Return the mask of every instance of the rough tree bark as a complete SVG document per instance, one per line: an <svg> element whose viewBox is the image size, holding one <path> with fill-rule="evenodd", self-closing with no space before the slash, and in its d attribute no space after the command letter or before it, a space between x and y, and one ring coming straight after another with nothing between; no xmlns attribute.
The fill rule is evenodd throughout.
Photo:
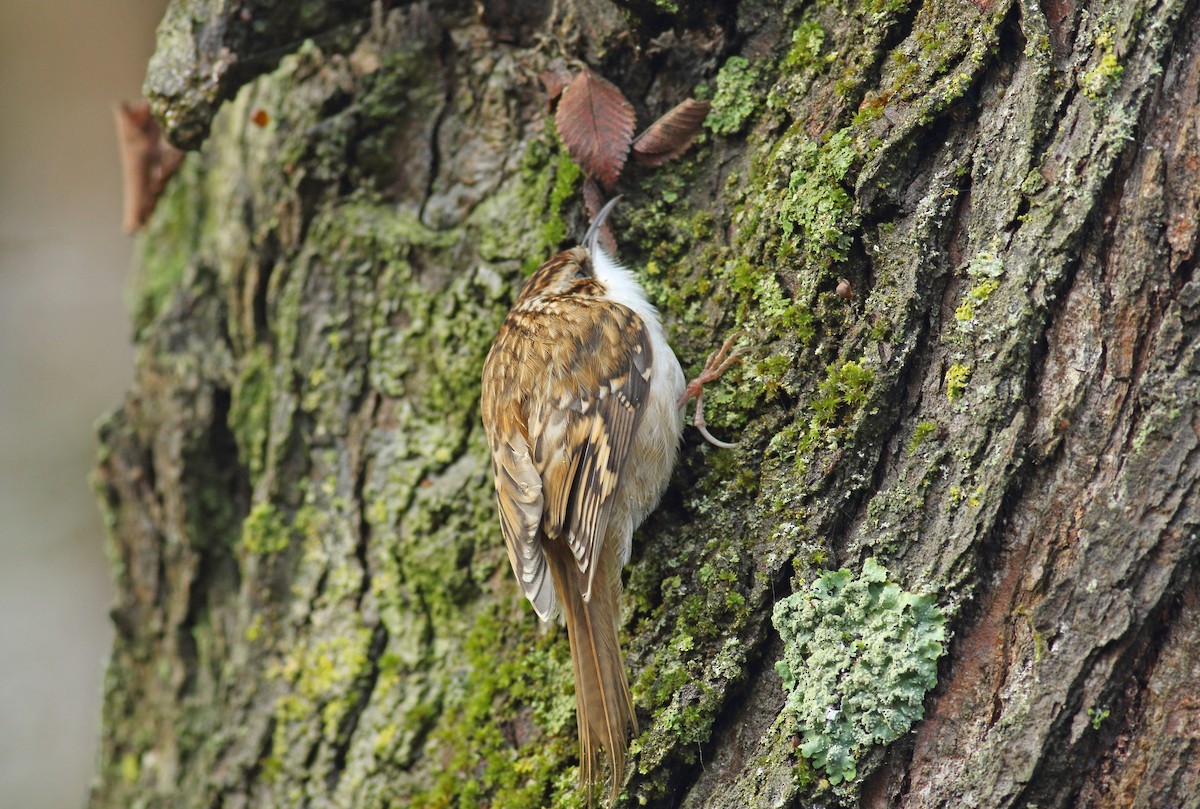
<svg viewBox="0 0 1200 809"><path fill-rule="evenodd" d="M625 606L625 646L640 721L622 806L1155 807L1200 806L1200 586L1196 581L1200 446L1200 282L1195 276L1200 175L1200 12L1194 0L850 0L838 2L498 2L294 4L277 0L174 0L162 27L146 90L174 142L192 149L140 242L136 386L103 427L97 486L110 525L117 633L106 679L101 763L92 807L579 806L569 654L562 631L543 632L515 587L500 540L477 405L481 360L525 273L583 232L580 174L557 143L539 75L556 58L590 65L624 89L645 124L704 84L714 101L705 138L679 162L625 174L616 228L622 258L643 274L689 371L730 331L755 349L707 398L713 431L741 438L736 451L713 450L690 431L666 502L636 537ZM831 649L782 640L771 619L777 601L841 617L849 658L880 652L874 627L810 587L827 570L865 583L878 562L905 592L933 596L946 640L920 721L886 745L858 730L836 752L853 766L836 771L809 748L857 703L886 706L913 650L898 642L856 694L847 668L818 671ZM826 719L802 720L774 664L799 649L835 691L795 694ZM851 302L834 293L840 276L854 287Z"/></svg>

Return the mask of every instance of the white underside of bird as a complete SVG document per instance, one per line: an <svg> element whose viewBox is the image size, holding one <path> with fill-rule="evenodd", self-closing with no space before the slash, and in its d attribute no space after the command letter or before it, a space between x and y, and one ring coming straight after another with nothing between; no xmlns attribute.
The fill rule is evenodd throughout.
<svg viewBox="0 0 1200 809"><path fill-rule="evenodd" d="M607 537L619 541L621 565L625 565L630 558L632 533L658 504L665 490L675 463L684 426L683 410L677 404L686 387L684 372L666 337L657 309L649 300L633 272L616 261L597 245L592 245L591 256L594 276L606 289L605 297L632 310L643 322L650 340L653 358L649 397L644 406L646 411L634 440L631 456L638 461L626 467L610 519Z"/></svg>

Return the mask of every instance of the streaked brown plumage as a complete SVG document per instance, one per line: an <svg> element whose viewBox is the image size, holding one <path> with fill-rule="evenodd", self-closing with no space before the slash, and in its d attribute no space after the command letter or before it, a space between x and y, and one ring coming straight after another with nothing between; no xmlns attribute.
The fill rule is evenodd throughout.
<svg viewBox="0 0 1200 809"><path fill-rule="evenodd" d="M541 620L548 621L561 609L568 631L574 667L580 746L580 778L589 795L599 776L595 765L599 748L604 748L611 776L611 798L615 799L623 779L629 727L637 725L618 640L621 569L630 557L632 533L657 504L670 478L683 426L682 405L701 389L688 386L656 313L633 275L596 246L595 232L614 203L610 203L596 218L585 244L552 257L530 277L504 323L483 367L482 414L491 450L501 529L516 578Z"/></svg>

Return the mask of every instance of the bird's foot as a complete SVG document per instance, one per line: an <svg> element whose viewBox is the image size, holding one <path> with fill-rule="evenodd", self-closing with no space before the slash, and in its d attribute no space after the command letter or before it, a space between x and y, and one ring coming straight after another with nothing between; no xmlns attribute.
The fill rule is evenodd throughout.
<svg viewBox="0 0 1200 809"><path fill-rule="evenodd" d="M703 385L717 379L735 362L739 361L743 352L742 349L731 350L738 335L734 334L727 339L720 348L710 354L700 374L688 383L676 406L683 408L691 398L695 398L696 402L693 424L710 444L723 448L734 448L738 444L719 440L708 431L706 421L703 414Z"/></svg>

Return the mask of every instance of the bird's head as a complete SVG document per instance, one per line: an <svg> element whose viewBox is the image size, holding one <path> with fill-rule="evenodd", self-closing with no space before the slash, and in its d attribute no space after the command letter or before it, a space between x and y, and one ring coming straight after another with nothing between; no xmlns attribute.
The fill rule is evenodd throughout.
<svg viewBox="0 0 1200 809"><path fill-rule="evenodd" d="M598 296L604 293L604 285L595 278L592 258L600 249L598 243L600 228L619 200L619 196L609 201L600 211L591 224L580 246L558 253L540 266L526 282L518 301L564 295L585 295Z"/></svg>

